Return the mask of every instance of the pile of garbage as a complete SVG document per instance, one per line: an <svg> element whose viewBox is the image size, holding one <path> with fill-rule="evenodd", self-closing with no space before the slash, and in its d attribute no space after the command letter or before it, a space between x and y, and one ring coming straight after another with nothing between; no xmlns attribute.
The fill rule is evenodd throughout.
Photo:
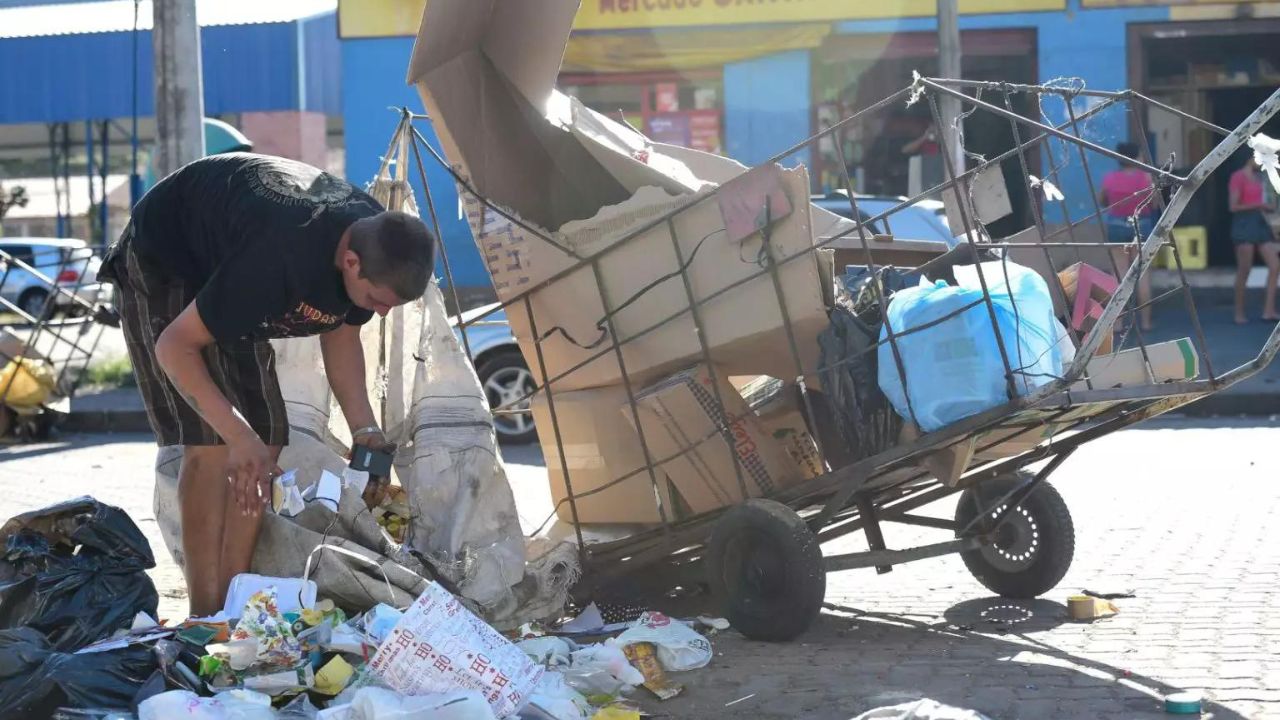
<svg viewBox="0 0 1280 720"><path fill-rule="evenodd" d="M213 616L170 622L156 620L157 593L145 570L155 565L147 541L124 511L86 497L15 517L0 529L6 552L0 562L0 719L40 717L158 720L187 717L209 720L386 720L419 717L477 720L520 717L542 720L638 719L640 709L630 698L641 685L660 700L676 696L683 688L666 674L700 668L712 660L711 644L694 629L697 621L714 630L728 628L723 620L680 621L649 611L631 622L607 625L594 605L574 620L551 627L526 625L504 636L434 581L405 609L381 603L360 612L317 597L317 585L308 579L238 575L231 583L224 609Z"/></svg>

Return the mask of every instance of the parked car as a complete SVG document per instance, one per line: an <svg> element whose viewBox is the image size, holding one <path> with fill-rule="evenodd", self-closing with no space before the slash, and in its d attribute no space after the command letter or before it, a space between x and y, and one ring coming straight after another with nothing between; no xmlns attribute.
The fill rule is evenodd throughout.
<svg viewBox="0 0 1280 720"><path fill-rule="evenodd" d="M872 232L880 234L889 234L906 239L943 241L953 248L958 242L948 225L944 204L936 200L921 200L894 213L888 219L888 226L882 221L867 223ZM856 195L856 201L864 222L888 211L908 199L904 197L863 195ZM823 196L813 196L810 202L824 209L846 218L852 219L852 208L846 193L839 191Z"/></svg>
<svg viewBox="0 0 1280 720"><path fill-rule="evenodd" d="M60 286L72 291L90 304L110 301L112 287L96 281L102 261L84 240L59 238L7 237L0 239L0 250L16 260L24 262ZM65 310L78 314L79 308L69 296L56 292L49 282L24 267L6 262L4 256L0 256L0 297L16 305L29 315L36 317L58 310ZM53 303L46 305L51 295L56 295Z"/></svg>
<svg viewBox="0 0 1280 720"><path fill-rule="evenodd" d="M507 320L505 310L500 310L484 318L481 323L466 328L466 338L469 343L477 374L491 408L496 408L526 396L536 388L536 383L521 353ZM501 441L516 444L528 444L538 439L532 415L527 413L498 415L494 417L495 429ZM472 321L499 306L495 304L474 309L462 314L464 321ZM530 407L527 399L515 406L525 411ZM455 334L462 343L462 332L458 330L455 322Z"/></svg>

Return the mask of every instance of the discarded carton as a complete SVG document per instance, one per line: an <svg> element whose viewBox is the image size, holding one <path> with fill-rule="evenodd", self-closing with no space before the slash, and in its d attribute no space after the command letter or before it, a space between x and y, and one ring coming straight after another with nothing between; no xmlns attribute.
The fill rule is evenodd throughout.
<svg viewBox="0 0 1280 720"><path fill-rule="evenodd" d="M1199 358L1190 337L1146 346L1146 358L1150 361L1153 378L1148 376L1146 364L1141 348L1135 348L1108 355L1095 357L1088 363L1087 374L1095 390L1113 388L1179 381L1195 378L1199 373ZM1089 389L1088 384L1082 379L1071 386L1072 392L1083 392Z"/></svg>
<svg viewBox="0 0 1280 720"><path fill-rule="evenodd" d="M772 352L786 337L773 278L763 272L769 260L800 256L778 267L778 279L806 369L817 365L816 336L827 324L819 271L812 249L807 173L802 168L785 172L773 166L729 179L710 199L712 185L695 176L684 162L655 152L649 140L553 89L578 2L574 0L498 4L493 0L434 0L425 11L409 72L433 118L434 127L451 162L478 193L522 220L518 224L463 191L464 210L499 297L505 302L642 229L646 230L598 261L543 287L529 297L533 318L522 303L507 312L512 329L537 378L574 371L554 386L567 391L620 384L625 373L612 351L580 368L573 368L619 341L623 364L632 381L644 384L702 357L702 347L680 270L685 269L695 301L711 299L699 309L704 336L714 361L750 374L797 374L790 355ZM770 242L767 250L758 231L742 239L742 227L758 230L767 225ZM660 221L664 214L693 203L670 224Z"/></svg>
<svg viewBox="0 0 1280 720"><path fill-rule="evenodd" d="M638 436L632 424L619 421L619 411L629 408L625 388L614 387L555 393L554 400L560 436L571 483L575 494L579 521L585 523L657 523L661 520L650 474L644 468L646 464ZM542 444L553 501L560 519L572 523L573 513L568 501L562 502L568 495L546 395L540 392L532 398L531 407ZM654 468L669 519L674 519L669 484L664 471ZM604 490L583 496L629 475L626 479Z"/></svg>
<svg viewBox="0 0 1280 720"><path fill-rule="evenodd" d="M741 374L768 374L787 377L798 375L793 353L776 351L789 345L774 280L765 271L770 254L775 261L802 255L778 266L778 279L805 372L817 367L817 335L828 325L822 279L809 225L806 172L768 166L757 171L790 199L784 207L748 183L758 175L748 174L720 188L716 196L698 201L688 196L671 196L656 188L644 188L624 203L606 207L588 221L571 222L554 235L556 241L585 258L615 244L632 231L659 220L670 211L693 204L671 220L630 239L600 260L597 272L586 266L529 295L534 324L522 302L507 311L511 327L537 379L542 378L535 337L540 337L547 375L557 389L570 390L621 384L624 373L612 351L587 363L589 358L609 349L615 335L621 344L622 359L633 382L648 382L703 357L697 323L689 309L689 290L701 304L697 311L713 361ZM463 202L499 297L507 301L577 262L470 197ZM725 205L734 202L787 214L770 218L768 251L759 232L741 240L728 237ZM742 214L729 211L730 222L739 226ZM680 275L682 267L690 282L687 290ZM679 256L672 240L672 230L679 242Z"/></svg>
<svg viewBox="0 0 1280 720"><path fill-rule="evenodd" d="M1067 306L1069 310L1066 315L1082 340L1092 328L1116 289L1117 282L1114 276L1085 263L1077 263L1058 273L1059 281L1063 289ZM1097 349L1096 354L1105 356L1113 351L1113 333L1109 330L1104 333L1103 338ZM1083 285L1084 292L1080 293Z"/></svg>
<svg viewBox="0 0 1280 720"><path fill-rule="evenodd" d="M734 458L736 454L748 497L767 495L800 479L799 469L787 456L781 445L768 436L759 421L719 368L709 371L704 364L675 374L640 392L637 401L641 424L651 451L659 458L672 457L662 467L689 508L696 513L707 512L743 500ZM718 405L713 383L718 389L723 408Z"/></svg>
<svg viewBox="0 0 1280 720"><path fill-rule="evenodd" d="M767 435L780 444L797 467L802 478L807 479L818 477L826 472L821 454L805 420L804 411L799 401L797 388L770 377L764 376L750 379L731 377L730 382L736 387L755 413Z"/></svg>
<svg viewBox="0 0 1280 720"><path fill-rule="evenodd" d="M1070 317L1072 309L1059 290L1057 273L1064 271L1076 263L1082 262L1108 273L1113 273L1128 262L1128 246L1117 244L1105 244L1105 238L1095 222L1074 227L1068 235L1063 226L1046 226L1045 231L1052 236L1051 242L1071 241L1078 244L1072 247L1052 246L1044 247L1038 246L1042 241L1038 229L1034 226L999 241L1012 244L1007 251L1007 258L1013 262L1033 269L1044 278L1049 287L1049 293L1054 303L1055 314L1060 317ZM1097 245L1079 246L1091 243Z"/></svg>

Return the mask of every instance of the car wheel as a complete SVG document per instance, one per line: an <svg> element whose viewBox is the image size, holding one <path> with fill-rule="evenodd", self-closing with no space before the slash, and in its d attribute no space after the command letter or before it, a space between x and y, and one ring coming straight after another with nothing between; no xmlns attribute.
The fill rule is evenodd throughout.
<svg viewBox="0 0 1280 720"><path fill-rule="evenodd" d="M38 320L45 319L52 315L53 307L49 300L49 293L45 290L38 288L32 288L25 291L19 299L18 306L24 312Z"/></svg>
<svg viewBox="0 0 1280 720"><path fill-rule="evenodd" d="M491 408L497 408L524 398L522 402L511 406L516 409L528 410L530 406L527 396L535 390L536 384L519 350L507 350L491 355L480 363L477 374ZM494 427L501 442L517 444L529 444L538 438L532 415L526 412L521 413L494 415Z"/></svg>

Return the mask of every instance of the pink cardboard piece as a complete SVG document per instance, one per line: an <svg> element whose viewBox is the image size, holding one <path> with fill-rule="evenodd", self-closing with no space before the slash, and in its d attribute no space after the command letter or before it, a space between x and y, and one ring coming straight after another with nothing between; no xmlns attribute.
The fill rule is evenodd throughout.
<svg viewBox="0 0 1280 720"><path fill-rule="evenodd" d="M1072 326L1077 330L1083 330L1084 321L1088 318L1099 319L1103 311L1102 305L1092 296L1095 288L1102 290L1108 299L1114 293L1118 286L1118 281L1109 274L1087 264L1081 264L1078 271L1075 302L1072 319Z"/></svg>
<svg viewBox="0 0 1280 720"><path fill-rule="evenodd" d="M717 199L729 242L739 242L746 239L792 212L792 206L783 185L781 168L775 164L769 164L749 171L725 183L718 192Z"/></svg>

